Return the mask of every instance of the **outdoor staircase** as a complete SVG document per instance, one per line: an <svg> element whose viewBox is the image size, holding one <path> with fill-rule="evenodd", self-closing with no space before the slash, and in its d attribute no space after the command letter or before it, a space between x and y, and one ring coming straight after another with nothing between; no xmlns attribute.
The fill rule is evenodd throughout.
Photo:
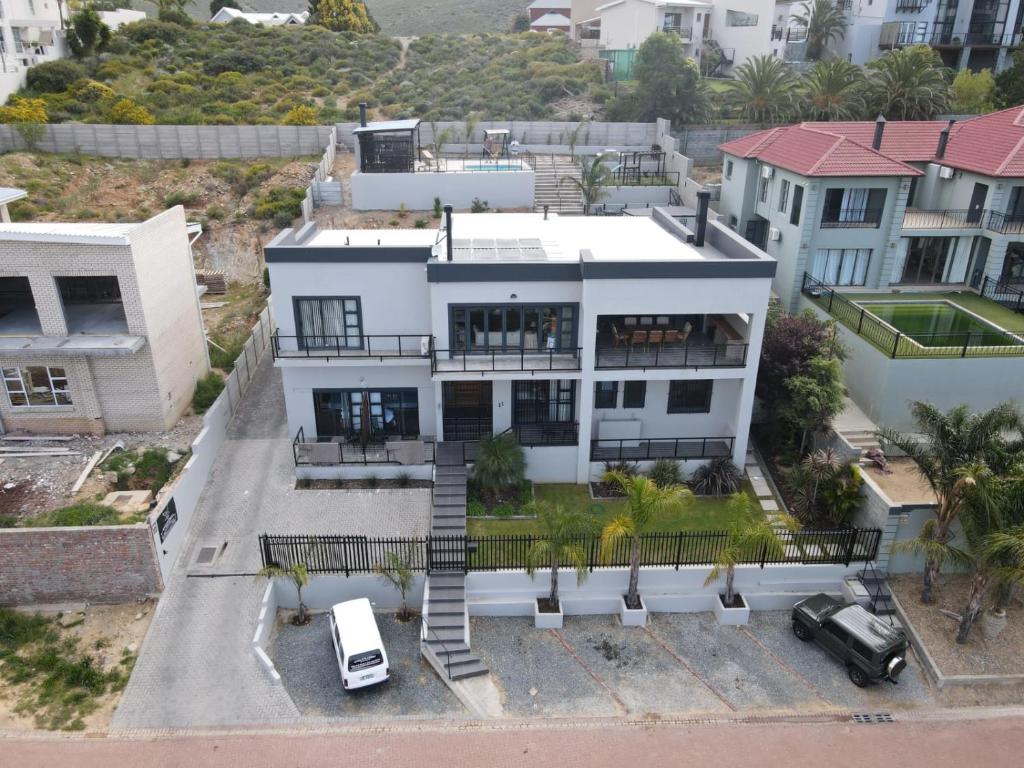
<svg viewBox="0 0 1024 768"><path fill-rule="evenodd" d="M887 580L889 574L877 570L870 564L856 574L858 579L868 593L870 601L868 608L875 615L886 618L893 625L896 612L892 594Z"/></svg>
<svg viewBox="0 0 1024 768"><path fill-rule="evenodd" d="M584 212L583 200L579 189L567 181L562 182L563 177L570 177L579 180L581 176L579 166L567 158L562 158L549 155L541 155L532 157L531 164L535 172L535 190L534 209L541 212L547 205L549 212L580 214Z"/></svg>
<svg viewBox="0 0 1024 768"><path fill-rule="evenodd" d="M431 539L428 549L428 571L423 610L423 632L421 638L421 652L449 683L487 674L489 670L471 650L469 644L465 590L466 550L465 546L467 474L462 443L442 442L435 446L435 468L431 520Z"/></svg>
<svg viewBox="0 0 1024 768"><path fill-rule="evenodd" d="M860 463L867 463L865 455L868 450L880 448L880 444L873 432L866 430L847 430L840 433L845 440L852 446L860 450Z"/></svg>

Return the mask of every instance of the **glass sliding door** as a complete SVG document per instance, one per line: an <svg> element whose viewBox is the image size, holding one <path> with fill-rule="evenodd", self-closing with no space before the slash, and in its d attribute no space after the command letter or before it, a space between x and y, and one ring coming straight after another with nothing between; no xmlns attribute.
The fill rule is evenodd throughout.
<svg viewBox="0 0 1024 768"><path fill-rule="evenodd" d="M571 350L575 347L577 305L507 305L485 307L451 306L451 343L454 350L472 353L503 352L507 353Z"/></svg>
<svg viewBox="0 0 1024 768"><path fill-rule="evenodd" d="M398 438L419 437L418 394L415 388L403 389L357 390L314 390L313 394L318 437L339 437L367 442Z"/></svg>
<svg viewBox="0 0 1024 768"><path fill-rule="evenodd" d="M941 283L947 280L949 256L951 246L957 238L912 238L909 246L901 283L922 284Z"/></svg>

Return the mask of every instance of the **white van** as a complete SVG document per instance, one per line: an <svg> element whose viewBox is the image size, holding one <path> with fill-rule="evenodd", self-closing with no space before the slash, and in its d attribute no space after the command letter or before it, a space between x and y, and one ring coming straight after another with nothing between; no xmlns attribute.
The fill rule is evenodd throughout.
<svg viewBox="0 0 1024 768"><path fill-rule="evenodd" d="M389 679L389 664L369 599L361 598L334 605L330 612L330 630L335 653L339 666L344 689L351 690L384 682Z"/></svg>

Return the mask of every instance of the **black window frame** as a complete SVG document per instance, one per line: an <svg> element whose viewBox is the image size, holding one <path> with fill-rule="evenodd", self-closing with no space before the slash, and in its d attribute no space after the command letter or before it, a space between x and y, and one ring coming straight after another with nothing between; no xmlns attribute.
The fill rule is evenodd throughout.
<svg viewBox="0 0 1024 768"><path fill-rule="evenodd" d="M710 413L713 395L714 379L687 379L685 380L670 380L666 413L671 414L687 414ZM687 396L699 391L697 385L703 390L701 405L687 404L682 402Z"/></svg>
<svg viewBox="0 0 1024 768"><path fill-rule="evenodd" d="M529 354L542 354L546 352L571 352L577 348L580 315L579 303L508 302L504 303L474 304L461 303L448 305L449 335L449 350L472 354L483 354L524 351ZM549 310L554 312L557 327L554 333L554 348L549 350L545 342L539 340L536 348L526 348L525 343L528 335L527 312ZM490 314L495 310L502 312L501 346L491 346L489 336L497 331L486 330L487 342L484 347L478 348L472 341L470 330L472 322L471 313L482 312L484 321L489 324ZM510 346L507 342L509 309L519 311L519 329L519 346ZM456 316L461 312L464 326L464 341L460 347ZM543 319L538 314L538 324Z"/></svg>
<svg viewBox="0 0 1024 768"><path fill-rule="evenodd" d="M780 192L778 210L781 213L785 213L787 208L791 187L789 180L783 178L780 183Z"/></svg>
<svg viewBox="0 0 1024 768"><path fill-rule="evenodd" d="M345 432L328 436L354 439L362 433L362 413L357 415L353 413L354 395L358 396L360 408L363 392L370 396L374 393L381 394L380 403L370 403L370 422L369 431L371 438L378 442L390 439L415 439L421 435L419 389L414 386L399 387L333 388L326 387L314 388L312 392L315 414L320 408L320 397L338 395L342 404L341 409L345 414ZM400 428L389 431L385 420L386 409L389 405L395 417L394 425ZM353 425L357 418L361 424L358 429ZM318 426L317 433L318 437L324 437L329 435L321 434ZM379 428L375 428L375 419L379 421ZM398 403L393 400L397 395ZM374 414L375 409L380 411Z"/></svg>
<svg viewBox="0 0 1024 768"><path fill-rule="evenodd" d="M725 179L731 179L733 174L734 166L734 161L727 159L725 167Z"/></svg>
<svg viewBox="0 0 1024 768"><path fill-rule="evenodd" d="M804 193L804 189L803 185L793 185L792 193L793 197L789 220L791 225L797 226L799 225L802 212L802 206Z"/></svg>
<svg viewBox="0 0 1024 768"><path fill-rule="evenodd" d="M575 380L543 380L513 380L512 385L512 426L525 426L551 424L574 424L576 411L575 392ZM552 409L555 413L552 418Z"/></svg>
<svg viewBox="0 0 1024 768"><path fill-rule="evenodd" d="M292 296L292 302L297 344L299 350L312 349L325 349L341 347L347 349L363 349L365 330L360 296L320 295L322 296ZM308 333L303 326L300 303L308 301L324 302L329 301L341 301L342 328L345 332L341 334L318 334ZM346 320L346 316L351 312L344 307L346 301L355 301L356 328L357 334L348 333L349 325ZM319 339L325 340L334 339L334 343L326 343L321 346L307 345L307 339ZM357 344L348 343L354 338L358 340ZM321 303L321 322L323 322Z"/></svg>
<svg viewBox="0 0 1024 768"><path fill-rule="evenodd" d="M618 381L596 381L594 384L594 404L593 408L596 410L609 409L616 409L618 400ZM605 389L601 389L602 385L611 385ZM611 400L610 405L608 401L609 392Z"/></svg>
<svg viewBox="0 0 1024 768"><path fill-rule="evenodd" d="M642 380L630 380L624 382L623 389L623 409L642 409L645 407L646 395L646 386L647 382ZM639 386L639 392L638 397L636 392L630 393L631 388L635 389Z"/></svg>

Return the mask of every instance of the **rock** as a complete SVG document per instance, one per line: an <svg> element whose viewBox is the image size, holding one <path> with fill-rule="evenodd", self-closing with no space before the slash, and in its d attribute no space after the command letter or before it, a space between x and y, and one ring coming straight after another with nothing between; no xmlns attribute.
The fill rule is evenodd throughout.
<svg viewBox="0 0 1024 768"><path fill-rule="evenodd" d="M77 624L84 620L85 616L85 612L69 612L61 615L59 622L60 626L66 628Z"/></svg>
<svg viewBox="0 0 1024 768"><path fill-rule="evenodd" d="M129 465L121 471L124 475L129 476L134 475L136 471L135 465Z"/></svg>
<svg viewBox="0 0 1024 768"><path fill-rule="evenodd" d="M101 476L103 481L108 484L113 485L117 483L118 477L117 473L112 471L103 472Z"/></svg>
<svg viewBox="0 0 1024 768"><path fill-rule="evenodd" d="M16 487L16 483L11 482L7 482L9 483L4 484L3 489L8 491L12 490Z"/></svg>
<svg viewBox="0 0 1024 768"><path fill-rule="evenodd" d="M172 464L177 462L182 458L181 454L171 450L166 455L166 459L168 463Z"/></svg>
<svg viewBox="0 0 1024 768"><path fill-rule="evenodd" d="M529 688L529 695L532 697L537 695L539 690L534 687Z"/></svg>
<svg viewBox="0 0 1024 768"><path fill-rule="evenodd" d="M126 653L130 654L134 654L138 651L138 647L136 643L129 643L124 649Z"/></svg>
<svg viewBox="0 0 1024 768"><path fill-rule="evenodd" d="M135 617L135 621L138 621L145 617L148 613L148 610L146 610L139 612Z"/></svg>

